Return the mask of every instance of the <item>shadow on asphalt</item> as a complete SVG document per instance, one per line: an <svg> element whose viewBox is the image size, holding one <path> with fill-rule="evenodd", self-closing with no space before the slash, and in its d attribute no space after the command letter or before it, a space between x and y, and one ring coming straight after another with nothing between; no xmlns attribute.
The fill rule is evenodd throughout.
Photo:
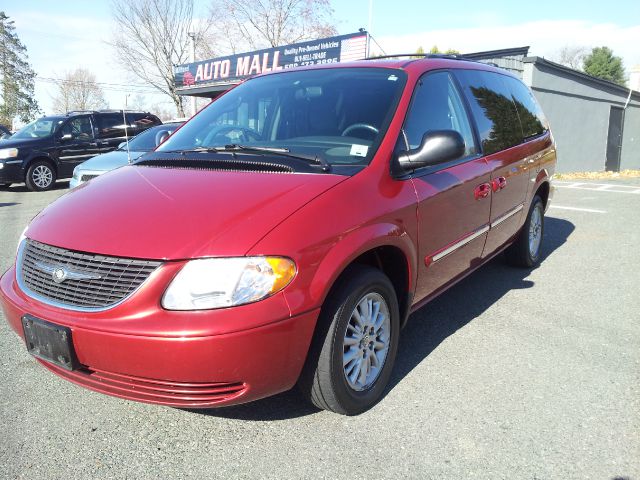
<svg viewBox="0 0 640 480"><path fill-rule="evenodd" d="M5 207L19 205L21 204L18 202L11 202L7 203L0 203L0 207Z"/></svg>
<svg viewBox="0 0 640 480"><path fill-rule="evenodd" d="M499 256L413 314L401 334L400 343L393 374L385 395L390 391L446 339L481 314L511 290L531 288L535 283L525 279L533 270L513 268L507 265L502 256ZM294 389L278 395L243 405L207 410L189 410L195 413L233 419L255 421L269 421L289 419L317 413L319 410L308 404L297 391ZM570 221L546 216L542 258L542 263L550 255L564 244L576 228Z"/></svg>
<svg viewBox="0 0 640 480"><path fill-rule="evenodd" d="M16 184L0 189L0 192L24 192L38 194L43 192L32 192L28 190L25 184ZM49 190L61 190L68 189L70 180L63 180L55 182L55 185Z"/></svg>

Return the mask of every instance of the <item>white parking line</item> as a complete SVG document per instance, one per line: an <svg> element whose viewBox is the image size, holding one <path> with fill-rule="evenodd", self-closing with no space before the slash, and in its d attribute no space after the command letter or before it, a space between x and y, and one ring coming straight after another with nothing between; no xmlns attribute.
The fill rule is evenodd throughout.
<svg viewBox="0 0 640 480"><path fill-rule="evenodd" d="M564 188L580 190L585 190L601 192L618 193L623 193L640 195L640 186L606 183L595 183L573 182L554 181L554 185L559 188Z"/></svg>
<svg viewBox="0 0 640 480"><path fill-rule="evenodd" d="M549 208L561 209L565 210L578 211L592 213L599 213L603 214L608 212L603 210L593 209L575 207L565 206L556 205L552 204Z"/></svg>

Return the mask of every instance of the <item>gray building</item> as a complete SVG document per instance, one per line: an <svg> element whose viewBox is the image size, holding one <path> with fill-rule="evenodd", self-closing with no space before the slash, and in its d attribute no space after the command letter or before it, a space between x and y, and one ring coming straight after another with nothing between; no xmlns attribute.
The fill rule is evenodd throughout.
<svg viewBox="0 0 640 480"><path fill-rule="evenodd" d="M494 64L518 75L533 91L548 119L558 146L558 172L640 169L640 93L608 81L599 79L539 57L528 57L528 47L516 48L466 54L465 58Z"/></svg>

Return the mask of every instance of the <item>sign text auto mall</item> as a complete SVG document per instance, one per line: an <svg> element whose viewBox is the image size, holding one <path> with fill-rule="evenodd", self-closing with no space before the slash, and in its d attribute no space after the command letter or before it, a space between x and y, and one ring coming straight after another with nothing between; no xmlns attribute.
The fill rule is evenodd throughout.
<svg viewBox="0 0 640 480"><path fill-rule="evenodd" d="M204 86L211 84L234 82L250 76L262 73L301 66L342 62L362 59L366 57L367 49L367 32L358 32L350 34L284 46L201 61L176 66L174 72L175 86L185 92L190 87Z"/></svg>

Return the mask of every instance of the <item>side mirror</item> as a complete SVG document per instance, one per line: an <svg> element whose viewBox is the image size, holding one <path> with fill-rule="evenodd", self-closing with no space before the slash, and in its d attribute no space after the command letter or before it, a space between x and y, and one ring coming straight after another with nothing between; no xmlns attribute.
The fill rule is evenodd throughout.
<svg viewBox="0 0 640 480"><path fill-rule="evenodd" d="M156 147L160 145L169 138L170 134L170 132L165 130L160 130L156 135Z"/></svg>
<svg viewBox="0 0 640 480"><path fill-rule="evenodd" d="M127 142L121 142L117 147L118 150L123 149L126 145Z"/></svg>
<svg viewBox="0 0 640 480"><path fill-rule="evenodd" d="M68 133L65 134L60 137L61 142L62 141L68 141L73 139L73 138L72 134Z"/></svg>
<svg viewBox="0 0 640 480"><path fill-rule="evenodd" d="M424 134L420 146L416 149L407 152L403 152L398 155L398 164L405 170L411 170L431 165L447 162L462 157L465 151L465 143L460 133L452 130L442 130L438 131L432 131Z"/></svg>

